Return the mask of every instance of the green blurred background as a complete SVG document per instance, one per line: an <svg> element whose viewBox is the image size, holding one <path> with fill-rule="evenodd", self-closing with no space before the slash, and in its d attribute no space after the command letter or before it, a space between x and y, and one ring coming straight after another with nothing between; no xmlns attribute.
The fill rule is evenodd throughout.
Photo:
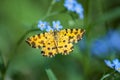
<svg viewBox="0 0 120 80"><path fill-rule="evenodd" d="M68 12L63 5L64 0L61 0L53 5L51 12L57 12L57 14L44 18L51 4L51 0L0 0L0 78L5 80L100 80L101 77L109 70L106 66L102 57L102 59L97 57L92 57L90 53L90 47L91 41L98 37L103 35L106 34L109 29L118 30L120 26L120 0L78 0L78 2L82 4L84 9L84 19L80 19L71 17L71 13ZM26 44L25 39L30 36L34 35L37 33L41 33L41 31L37 28L37 24L39 20L43 20L47 21L51 23L52 21L59 20L64 27L62 28L82 28L86 30L85 36L86 42L86 47L85 51L81 51L79 45L79 43L74 45L74 50L71 54L66 56L60 55L56 55L55 57L51 58L43 57L39 49L36 49L32 48Z"/></svg>

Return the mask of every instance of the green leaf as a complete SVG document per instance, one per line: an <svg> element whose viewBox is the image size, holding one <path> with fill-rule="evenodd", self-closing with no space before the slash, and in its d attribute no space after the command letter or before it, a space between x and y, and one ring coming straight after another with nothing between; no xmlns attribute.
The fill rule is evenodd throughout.
<svg viewBox="0 0 120 80"><path fill-rule="evenodd" d="M46 72L48 76L49 80L57 80L57 79L54 74L52 70L50 69L46 69Z"/></svg>

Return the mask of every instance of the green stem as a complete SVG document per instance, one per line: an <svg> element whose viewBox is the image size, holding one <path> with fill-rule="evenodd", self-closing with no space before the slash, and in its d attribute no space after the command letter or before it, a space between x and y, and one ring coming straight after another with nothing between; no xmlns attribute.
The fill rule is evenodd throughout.
<svg viewBox="0 0 120 80"><path fill-rule="evenodd" d="M48 75L49 80L57 80L56 76L55 75L51 69L46 69L47 77Z"/></svg>
<svg viewBox="0 0 120 80"><path fill-rule="evenodd" d="M42 20L44 20L49 17L52 16L57 15L61 13L65 13L66 12L65 8L64 10L53 12L43 18Z"/></svg>
<svg viewBox="0 0 120 80"><path fill-rule="evenodd" d="M52 0L51 4L50 5L44 18L43 19L43 20L50 15L52 8L55 3L55 0Z"/></svg>
<svg viewBox="0 0 120 80"><path fill-rule="evenodd" d="M104 75L100 80L103 80L108 77L114 74L116 71L113 71L112 73Z"/></svg>
<svg viewBox="0 0 120 80"><path fill-rule="evenodd" d="M76 19L72 13L70 13L70 15L73 21L77 24Z"/></svg>

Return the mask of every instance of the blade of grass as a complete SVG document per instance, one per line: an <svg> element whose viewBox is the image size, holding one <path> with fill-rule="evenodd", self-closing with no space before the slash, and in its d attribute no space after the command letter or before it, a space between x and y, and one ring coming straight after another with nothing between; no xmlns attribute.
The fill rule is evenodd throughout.
<svg viewBox="0 0 120 80"><path fill-rule="evenodd" d="M46 69L46 72L48 76L49 80L57 80L57 79L54 74L52 70L50 69Z"/></svg>

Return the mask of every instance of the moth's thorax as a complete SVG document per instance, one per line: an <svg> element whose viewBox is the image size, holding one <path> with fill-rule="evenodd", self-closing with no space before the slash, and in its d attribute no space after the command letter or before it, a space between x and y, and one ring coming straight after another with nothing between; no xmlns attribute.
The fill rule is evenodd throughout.
<svg viewBox="0 0 120 80"><path fill-rule="evenodd" d="M58 33L57 35L58 31L56 30L54 31L53 32L54 38L57 42L58 37Z"/></svg>

